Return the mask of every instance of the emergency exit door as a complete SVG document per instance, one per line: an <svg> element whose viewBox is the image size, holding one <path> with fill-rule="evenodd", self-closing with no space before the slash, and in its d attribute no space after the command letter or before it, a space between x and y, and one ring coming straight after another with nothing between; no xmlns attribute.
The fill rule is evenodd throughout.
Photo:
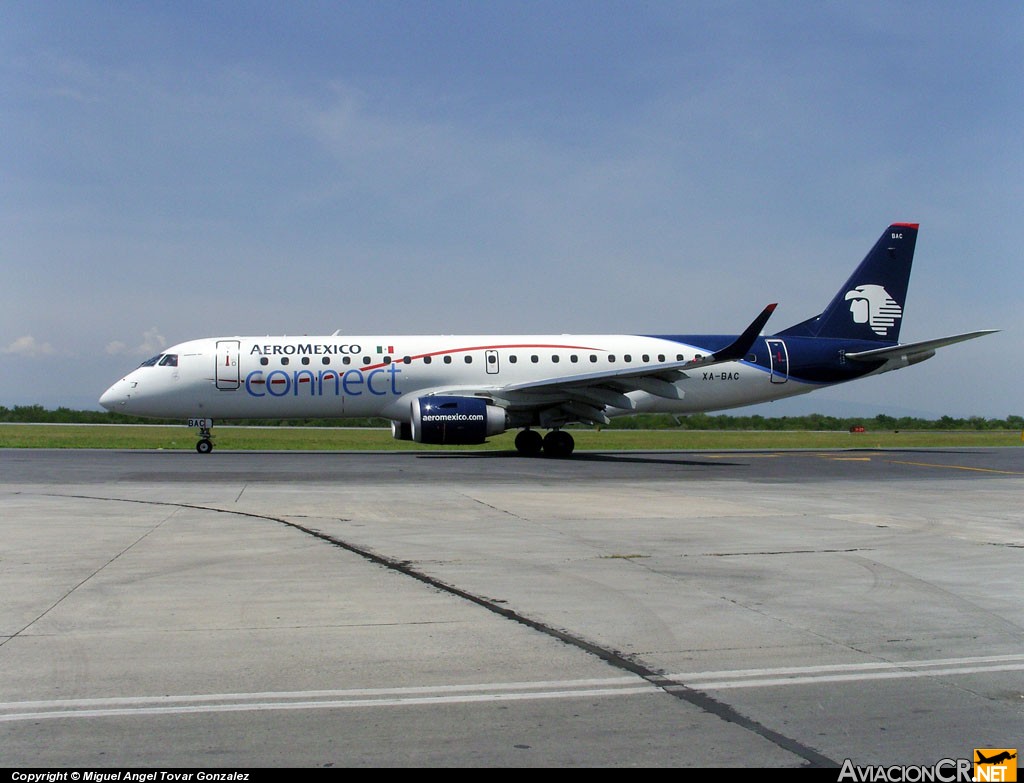
<svg viewBox="0 0 1024 783"><path fill-rule="evenodd" d="M487 374L499 374L499 353L495 350L485 350L485 365Z"/></svg>

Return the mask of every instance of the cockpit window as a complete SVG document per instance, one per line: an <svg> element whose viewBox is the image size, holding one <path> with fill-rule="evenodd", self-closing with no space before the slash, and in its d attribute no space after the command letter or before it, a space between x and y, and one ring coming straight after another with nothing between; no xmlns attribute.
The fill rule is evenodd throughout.
<svg viewBox="0 0 1024 783"><path fill-rule="evenodd" d="M140 367L166 366L177 367L178 365L178 354L159 354L141 363Z"/></svg>

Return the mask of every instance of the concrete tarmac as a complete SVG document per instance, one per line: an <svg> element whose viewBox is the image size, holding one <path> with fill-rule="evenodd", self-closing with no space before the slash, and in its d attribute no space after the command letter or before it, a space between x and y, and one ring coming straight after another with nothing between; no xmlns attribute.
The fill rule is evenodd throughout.
<svg viewBox="0 0 1024 783"><path fill-rule="evenodd" d="M0 450L0 758L6 767L174 767L221 769L279 766L608 766L765 767L923 765L972 756L974 748L1017 748L1024 736L1024 448L904 451L582 453L569 460L529 459L506 453L305 453L73 451Z"/></svg>

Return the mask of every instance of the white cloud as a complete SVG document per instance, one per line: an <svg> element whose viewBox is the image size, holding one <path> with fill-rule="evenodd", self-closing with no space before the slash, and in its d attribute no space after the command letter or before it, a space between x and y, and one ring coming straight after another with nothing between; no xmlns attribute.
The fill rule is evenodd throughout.
<svg viewBox="0 0 1024 783"><path fill-rule="evenodd" d="M4 353L15 354L22 356L32 357L50 355L54 354L55 350L50 343L38 341L36 338L30 335L26 335L16 339L5 348L3 350Z"/></svg>
<svg viewBox="0 0 1024 783"><path fill-rule="evenodd" d="M157 327L153 327L144 333L140 344L134 347L130 347L122 341L113 341L107 344L106 349L108 355L149 356L159 353L167 344L166 338L162 335Z"/></svg>

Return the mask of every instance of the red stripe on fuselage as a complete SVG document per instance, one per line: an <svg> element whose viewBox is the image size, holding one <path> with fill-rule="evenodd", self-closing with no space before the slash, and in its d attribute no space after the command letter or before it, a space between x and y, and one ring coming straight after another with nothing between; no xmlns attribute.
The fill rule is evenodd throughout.
<svg viewBox="0 0 1024 783"><path fill-rule="evenodd" d="M573 345L547 344L498 344L451 349L409 356L411 361L423 358L486 350L535 348L540 349L569 349L595 351L607 351L604 349ZM401 358L393 362L381 363L363 366L357 369L366 370L378 369L393 363L404 363Z"/></svg>

